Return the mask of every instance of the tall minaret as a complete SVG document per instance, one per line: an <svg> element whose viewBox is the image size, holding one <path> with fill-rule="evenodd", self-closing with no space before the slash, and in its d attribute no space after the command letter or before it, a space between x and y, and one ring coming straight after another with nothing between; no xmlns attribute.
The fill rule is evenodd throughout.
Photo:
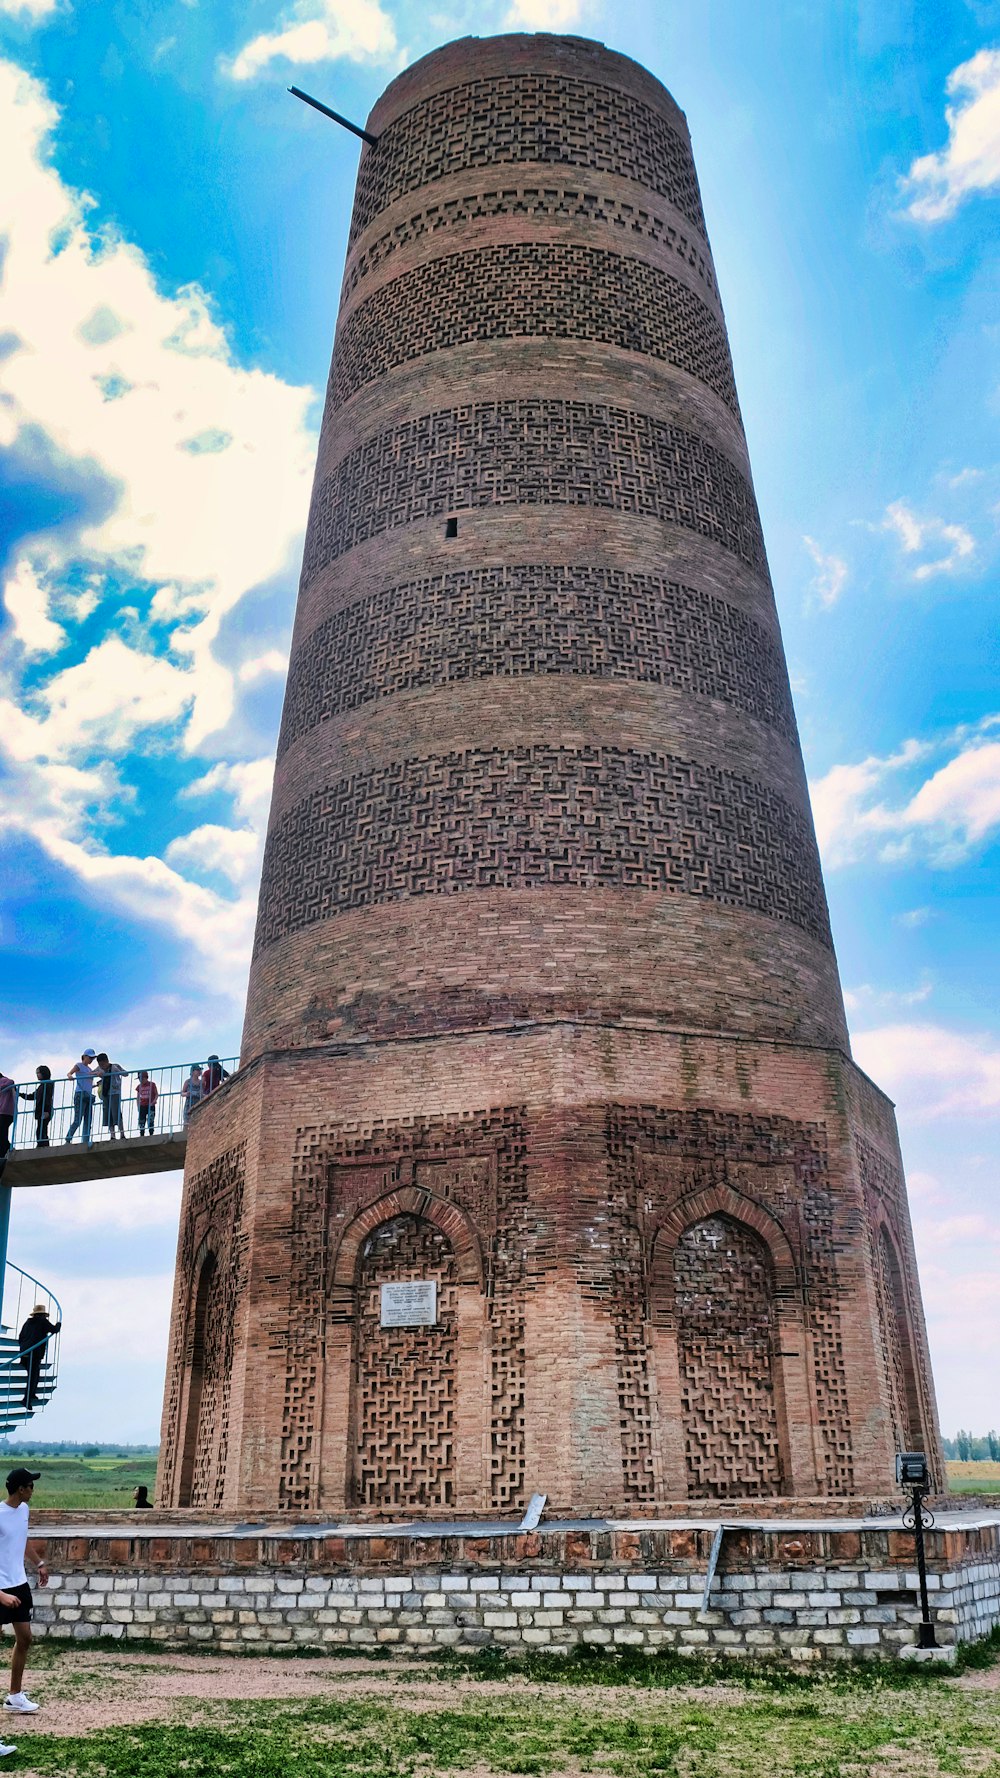
<svg viewBox="0 0 1000 1778"><path fill-rule="evenodd" d="M688 1499L885 1495L897 1446L924 1446L940 1464L933 1395L892 1106L852 1063L801 756L725 328L684 116L660 83L630 60L577 37L512 36L455 42L406 70L375 105L361 162L308 530L270 815L240 1074L192 1116L164 1424L161 1500L177 1505L430 1513L517 1508L537 1486L564 1508L638 1511Z"/></svg>

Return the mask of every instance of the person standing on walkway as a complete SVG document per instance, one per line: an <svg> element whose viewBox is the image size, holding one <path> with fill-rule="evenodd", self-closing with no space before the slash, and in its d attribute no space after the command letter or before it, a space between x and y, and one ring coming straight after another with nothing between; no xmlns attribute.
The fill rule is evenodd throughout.
<svg viewBox="0 0 1000 1778"><path fill-rule="evenodd" d="M154 1132L155 1114L158 1092L157 1084L149 1078L148 1070L139 1070L136 1091L136 1100L138 1112L138 1128L140 1137L147 1133L152 1136Z"/></svg>
<svg viewBox="0 0 1000 1778"><path fill-rule="evenodd" d="M202 1097L206 1097L228 1079L229 1075L223 1066L219 1057L215 1053L208 1055L207 1064L202 1076Z"/></svg>
<svg viewBox="0 0 1000 1778"><path fill-rule="evenodd" d="M184 1082L182 1089L183 1111L183 1122L187 1122L193 1107L200 1102L203 1096L203 1082L201 1065L197 1063L191 1066L189 1076Z"/></svg>
<svg viewBox="0 0 1000 1778"><path fill-rule="evenodd" d="M7 1499L0 1503L0 1586L3 1598L14 1596L14 1606L0 1602L0 1624L11 1623L15 1640L11 1667L10 1690L2 1708L11 1714L34 1714L39 1707L23 1691L24 1670L31 1643L32 1590L26 1579L25 1559L36 1568L38 1585L48 1586L48 1573L42 1550L28 1543L29 1507L35 1483L41 1473L17 1466L6 1477Z"/></svg>
<svg viewBox="0 0 1000 1778"><path fill-rule="evenodd" d="M27 1371L25 1390L22 1405L30 1410L34 1406L37 1395L41 1370L49 1338L60 1332L61 1323L53 1324L49 1321L46 1304L38 1303L19 1331L20 1366Z"/></svg>
<svg viewBox="0 0 1000 1778"><path fill-rule="evenodd" d="M78 1128L83 1127L83 1143L89 1147L91 1140L95 1070L93 1065L95 1060L95 1051L89 1047L82 1052L81 1059L68 1070L68 1078L74 1081L73 1118L65 1137L66 1144L71 1142Z"/></svg>
<svg viewBox="0 0 1000 1778"><path fill-rule="evenodd" d="M39 1065L36 1069L36 1079L39 1083L35 1089L19 1089L19 1097L33 1102L36 1131L36 1147L49 1146L49 1130L54 1104L54 1087L51 1077L51 1070L45 1065Z"/></svg>
<svg viewBox="0 0 1000 1778"><path fill-rule="evenodd" d="M99 1052L96 1058L97 1065L100 1075L100 1095L102 1103L104 1127L113 1141L118 1136L125 1137L121 1111L122 1083L126 1072L120 1064L111 1061L106 1052Z"/></svg>
<svg viewBox="0 0 1000 1778"><path fill-rule="evenodd" d="M5 1161L10 1148L10 1134L17 1108L16 1101L17 1091L15 1081L0 1070L0 1161Z"/></svg>

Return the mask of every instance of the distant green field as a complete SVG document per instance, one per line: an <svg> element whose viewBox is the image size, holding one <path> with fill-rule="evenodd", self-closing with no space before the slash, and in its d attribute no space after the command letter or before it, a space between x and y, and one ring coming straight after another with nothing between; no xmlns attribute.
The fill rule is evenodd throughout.
<svg viewBox="0 0 1000 1778"><path fill-rule="evenodd" d="M82 1458L78 1457L28 1456L12 1451L4 1454L6 1468L0 1468L0 1477L21 1462L32 1470L41 1472L41 1479L35 1484L34 1507L82 1510L118 1508L131 1509L133 1491L138 1484L147 1485L150 1500L155 1502L156 1455L137 1455L128 1459L109 1457Z"/></svg>
<svg viewBox="0 0 1000 1778"><path fill-rule="evenodd" d="M988 1460L956 1461L947 1462L949 1492L961 1494L989 1494L1000 1493L1000 1463Z"/></svg>

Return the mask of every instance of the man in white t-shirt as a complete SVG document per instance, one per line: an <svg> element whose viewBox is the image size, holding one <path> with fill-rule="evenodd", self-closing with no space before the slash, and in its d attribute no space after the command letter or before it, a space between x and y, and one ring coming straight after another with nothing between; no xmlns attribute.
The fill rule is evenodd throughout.
<svg viewBox="0 0 1000 1778"><path fill-rule="evenodd" d="M4 1711L16 1714L32 1714L39 1708L23 1691L23 1675L32 1637L31 1625L32 1593L25 1571L25 1557L36 1570L39 1586L48 1586L48 1574L43 1555L36 1546L28 1544L29 1506L35 1482L41 1473L18 1466L6 1477L7 1499L0 1502L0 1625L11 1624L15 1639L11 1669L10 1691L3 1706Z"/></svg>

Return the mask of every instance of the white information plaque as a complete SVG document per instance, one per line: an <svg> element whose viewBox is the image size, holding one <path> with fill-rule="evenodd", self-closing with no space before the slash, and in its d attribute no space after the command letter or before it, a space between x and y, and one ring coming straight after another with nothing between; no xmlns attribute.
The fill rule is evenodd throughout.
<svg viewBox="0 0 1000 1778"><path fill-rule="evenodd" d="M416 1326L437 1323L437 1280L415 1280L406 1282L382 1284L381 1289L380 1318L382 1326Z"/></svg>

